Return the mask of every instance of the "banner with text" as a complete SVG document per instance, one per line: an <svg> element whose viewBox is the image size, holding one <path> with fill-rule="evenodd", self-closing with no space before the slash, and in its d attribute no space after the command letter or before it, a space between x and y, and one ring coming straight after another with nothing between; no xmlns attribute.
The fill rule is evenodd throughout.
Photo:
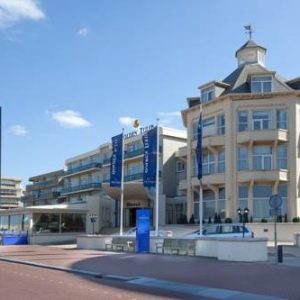
<svg viewBox="0 0 300 300"><path fill-rule="evenodd" d="M156 162L156 158L157 136L157 127L155 127L143 135L144 151L144 161L143 159L144 167L144 174L143 172L144 186L147 187L155 187L156 185L156 169L157 167Z"/></svg>
<svg viewBox="0 0 300 300"><path fill-rule="evenodd" d="M112 137L112 153L110 169L110 186L120 187L121 185L122 170L123 150L123 134L122 134Z"/></svg>
<svg viewBox="0 0 300 300"><path fill-rule="evenodd" d="M201 180L202 178L202 113L201 111L197 128L197 144L196 148L197 162L198 171L197 174L198 179Z"/></svg>

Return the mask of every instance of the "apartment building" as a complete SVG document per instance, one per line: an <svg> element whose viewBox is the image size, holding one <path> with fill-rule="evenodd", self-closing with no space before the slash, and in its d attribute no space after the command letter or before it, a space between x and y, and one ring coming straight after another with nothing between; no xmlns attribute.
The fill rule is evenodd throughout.
<svg viewBox="0 0 300 300"><path fill-rule="evenodd" d="M15 208L21 206L21 198L23 194L23 188L21 185L22 180L17 178L5 177L1 177L0 194L0 209L6 209Z"/></svg>
<svg viewBox="0 0 300 300"><path fill-rule="evenodd" d="M63 184L62 178L64 174L64 169L59 170L43 174L31 177L29 180L30 184L26 185L26 190L25 195L22 199L23 203L24 203L24 207L30 206L43 205L58 204L63 202L63 199L59 198L61 190L62 190Z"/></svg>
<svg viewBox="0 0 300 300"><path fill-rule="evenodd" d="M280 214L286 215L289 220L300 215L300 148L299 144L300 124L300 78L285 80L276 71L270 70L265 66L265 61L267 49L257 44L252 40L248 40L235 54L238 67L222 81L214 80L200 86L201 96L187 99L188 107L182 111L182 118L188 132L188 140L186 149L179 156L182 160L186 160L186 177L181 180L179 188L187 192L187 216L195 215L195 220L199 219L199 181L196 176L197 172L196 153L197 126L200 112L200 100L202 104L203 134L202 144L203 160L203 211L204 219L213 218L216 213L220 214L222 219L229 217L237 221L237 209L250 208L250 217L255 221L270 218L269 197L273 194L279 194L283 201Z"/></svg>

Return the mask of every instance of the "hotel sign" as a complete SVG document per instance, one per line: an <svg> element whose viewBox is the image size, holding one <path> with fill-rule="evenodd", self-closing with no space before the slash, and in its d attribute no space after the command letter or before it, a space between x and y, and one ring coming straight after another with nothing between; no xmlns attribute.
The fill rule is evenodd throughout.
<svg viewBox="0 0 300 300"><path fill-rule="evenodd" d="M145 133L154 128L154 125L148 125L150 126L141 127L136 131L131 132L126 134L124 134L124 139L126 139L136 136L141 135Z"/></svg>

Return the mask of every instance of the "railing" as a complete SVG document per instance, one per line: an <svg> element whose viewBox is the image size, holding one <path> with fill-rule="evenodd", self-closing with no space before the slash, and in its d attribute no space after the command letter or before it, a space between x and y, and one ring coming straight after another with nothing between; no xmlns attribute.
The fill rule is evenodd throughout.
<svg viewBox="0 0 300 300"><path fill-rule="evenodd" d="M128 158L134 157L139 155L143 155L144 153L144 148L140 148L138 149L137 149L133 151L125 151L124 159L125 157L125 159Z"/></svg>
<svg viewBox="0 0 300 300"><path fill-rule="evenodd" d="M99 182L95 182L97 183L92 183L84 184L72 187L65 188L62 190L62 194L70 193L79 191L83 190L92 189L100 189L101 187L101 183Z"/></svg>
<svg viewBox="0 0 300 300"><path fill-rule="evenodd" d="M101 168L103 164L99 163L94 162L94 163L87 164L82 166L71 168L65 171L65 175L68 175L76 173L87 170L97 168Z"/></svg>
<svg viewBox="0 0 300 300"><path fill-rule="evenodd" d="M42 181L36 182L35 182L31 184L26 186L26 189L33 189L39 187L54 185L57 185L57 180L53 179L49 180Z"/></svg>
<svg viewBox="0 0 300 300"><path fill-rule="evenodd" d="M105 165L110 164L111 160L111 158L105 158L107 159L103 159L103 165Z"/></svg>
<svg viewBox="0 0 300 300"><path fill-rule="evenodd" d="M124 182L139 180L143 179L143 173L135 173L137 174L133 174L124 176Z"/></svg>

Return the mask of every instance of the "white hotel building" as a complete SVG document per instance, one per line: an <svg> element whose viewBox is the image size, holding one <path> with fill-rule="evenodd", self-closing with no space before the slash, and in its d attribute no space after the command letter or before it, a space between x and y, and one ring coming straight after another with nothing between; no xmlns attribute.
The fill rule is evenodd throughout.
<svg viewBox="0 0 300 300"><path fill-rule="evenodd" d="M195 153L197 133L197 126L200 110L200 98L203 106L203 181L204 192L203 197L204 219L214 218L215 213L221 214L222 219L229 218L237 220L237 209L248 207L250 211L250 219L257 221L270 218L269 209L269 199L270 195L279 193L283 200L281 215L287 215L288 221L300 214L300 78L285 80L275 71L267 69L265 65L265 58L267 49L250 40L236 51L238 67L222 81L213 80L200 86L201 97L188 98L188 107L182 111L182 118L188 132L188 141L186 149L182 149L180 156L182 160L186 161L187 177L180 182L180 187L187 195L187 212L188 218L193 214L198 220L199 192L199 181L196 176L196 157Z"/></svg>

